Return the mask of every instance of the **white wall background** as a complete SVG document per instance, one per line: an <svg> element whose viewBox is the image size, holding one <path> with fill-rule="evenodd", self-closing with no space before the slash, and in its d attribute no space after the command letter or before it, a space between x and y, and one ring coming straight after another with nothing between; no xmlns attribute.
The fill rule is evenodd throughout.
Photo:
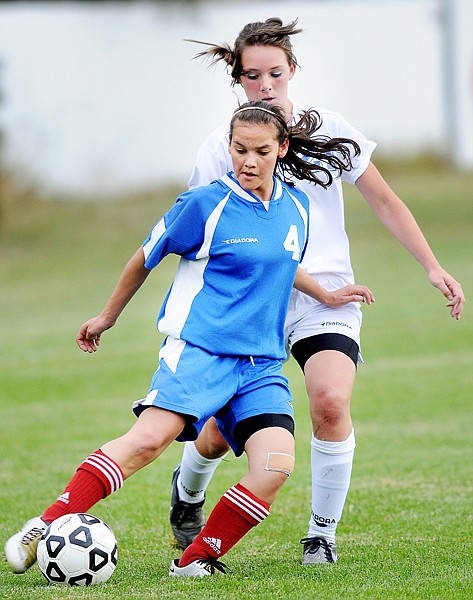
<svg viewBox="0 0 473 600"><path fill-rule="evenodd" d="M146 2L119 3L15 2L0 4L0 83L3 100L0 106L0 127L4 133L4 163L27 185L34 184L46 192L88 196L100 196L148 188L172 181L186 182L199 145L207 134L230 116L237 99L222 65L209 68L206 62L191 59L200 48L182 40L186 38L232 43L245 23L278 15L286 22L298 17L304 32L294 38L295 53L302 68L291 83L293 99L339 111L364 133L379 143L379 152L385 155L443 149L447 143L445 108L448 104L442 85L443 48L440 23L442 0L370 0L215 2L203 0L196 8L179 0L169 5ZM473 2L469 0L450 0L470 7L472 28L462 20L465 40L472 38L470 47L462 48L462 73L467 72L473 61ZM473 97L464 101L466 114L473 113ZM458 76L457 85L469 85ZM473 134L463 142L470 146Z"/></svg>

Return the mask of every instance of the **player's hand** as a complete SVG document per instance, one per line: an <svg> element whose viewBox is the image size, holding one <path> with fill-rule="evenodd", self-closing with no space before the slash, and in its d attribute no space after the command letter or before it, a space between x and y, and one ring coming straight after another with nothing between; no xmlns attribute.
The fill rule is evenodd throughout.
<svg viewBox="0 0 473 600"><path fill-rule="evenodd" d="M97 316L84 323L80 328L76 338L76 341L80 349L86 352L91 353L96 352L101 340L101 334L106 330L112 327L113 323L108 322L103 316Z"/></svg>
<svg viewBox="0 0 473 600"><path fill-rule="evenodd" d="M362 302L369 305L375 302L374 296L370 289L367 286L354 284L351 284L340 289L329 292L325 304L334 308L342 306L351 302Z"/></svg>
<svg viewBox="0 0 473 600"><path fill-rule="evenodd" d="M459 320L462 314L465 302L465 298L461 284L446 272L442 270L442 271L429 274L429 279L432 284L439 289L448 301L446 306L450 308L450 315L457 320Z"/></svg>

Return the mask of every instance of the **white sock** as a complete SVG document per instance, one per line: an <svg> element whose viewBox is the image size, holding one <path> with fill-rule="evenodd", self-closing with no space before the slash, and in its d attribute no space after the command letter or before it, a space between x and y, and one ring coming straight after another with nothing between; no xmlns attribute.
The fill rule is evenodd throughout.
<svg viewBox="0 0 473 600"><path fill-rule="evenodd" d="M312 434L311 446L312 494L312 511L309 523L308 537L320 536L325 538L329 542L335 542L336 529L342 515L344 505L349 488L355 447L355 438L353 429L348 438L341 442L330 442L318 440Z"/></svg>
<svg viewBox="0 0 473 600"><path fill-rule="evenodd" d="M181 464L180 473L177 481L179 497L183 501L191 503L196 503L203 500L205 496L205 491L216 469L225 455L219 458L213 459L208 459L200 454L195 446L194 442L186 442L184 448Z"/></svg>

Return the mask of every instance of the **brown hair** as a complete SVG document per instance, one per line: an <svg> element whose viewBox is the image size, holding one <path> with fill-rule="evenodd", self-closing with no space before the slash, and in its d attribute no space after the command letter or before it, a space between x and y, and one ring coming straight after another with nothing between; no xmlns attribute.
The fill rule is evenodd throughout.
<svg viewBox="0 0 473 600"><path fill-rule="evenodd" d="M331 138L320 135L314 135L321 125L320 115L314 109L310 109L300 114L298 122L292 126L287 124L283 110L279 106L263 101L249 101L242 105L234 112L230 124L230 142L231 140L235 123L240 122L260 124L272 124L276 129L278 143L283 144L287 138L289 142L289 149L284 157L278 158L275 171L282 179L293 178L300 180L306 180L326 188L332 184L334 178L332 171L338 176L352 168L352 155L357 156L360 152L359 146L355 141L345 138ZM293 181L287 181L293 186Z"/></svg>
<svg viewBox="0 0 473 600"><path fill-rule="evenodd" d="M290 36L300 33L302 29L297 28L297 19L285 25L279 17L268 18L265 22L256 22L247 24L240 32L235 41L233 49L226 43L220 45L194 40L186 40L197 43L207 45L208 49L198 53L195 58L202 57L209 58L212 65L222 60L228 65L232 79L232 85L239 83L243 72L242 65L242 53L246 47L262 45L280 47L285 53L289 66L294 65L299 66L293 51Z"/></svg>

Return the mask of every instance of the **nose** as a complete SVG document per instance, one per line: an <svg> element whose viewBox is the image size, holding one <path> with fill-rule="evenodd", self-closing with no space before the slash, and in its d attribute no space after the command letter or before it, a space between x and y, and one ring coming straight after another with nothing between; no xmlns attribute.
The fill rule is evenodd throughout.
<svg viewBox="0 0 473 600"><path fill-rule="evenodd" d="M269 75L262 75L261 78L261 91L267 91L271 90L271 77L270 79Z"/></svg>
<svg viewBox="0 0 473 600"><path fill-rule="evenodd" d="M256 165L256 159L254 154L250 152L248 152L245 157L245 168L254 168Z"/></svg>

